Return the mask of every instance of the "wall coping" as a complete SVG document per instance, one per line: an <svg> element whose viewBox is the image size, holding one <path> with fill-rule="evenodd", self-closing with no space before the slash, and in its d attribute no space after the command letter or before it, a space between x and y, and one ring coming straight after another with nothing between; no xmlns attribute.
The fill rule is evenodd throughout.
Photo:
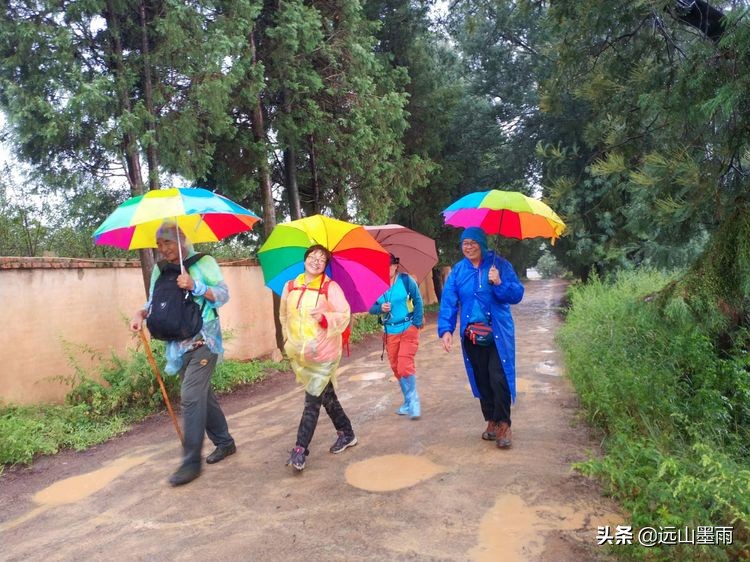
<svg viewBox="0 0 750 562"><path fill-rule="evenodd" d="M42 257L6 257L0 256L0 270L33 269L77 269L100 268L140 268L140 260L130 259L90 258ZM244 258L242 259L217 259L218 263L222 266L259 266L258 260L254 258Z"/></svg>

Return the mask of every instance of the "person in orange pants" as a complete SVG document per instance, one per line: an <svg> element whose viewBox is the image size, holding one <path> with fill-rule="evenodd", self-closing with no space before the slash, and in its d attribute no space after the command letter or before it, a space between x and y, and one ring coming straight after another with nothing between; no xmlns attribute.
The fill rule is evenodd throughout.
<svg viewBox="0 0 750 562"><path fill-rule="evenodd" d="M418 419L421 415L421 405L416 386L416 376L415 357L419 344L419 332L423 325L423 302L417 283L412 277L405 273L398 273L399 259L391 253L390 280L391 286L375 303L370 309L369 313L379 315L384 329L384 344L392 370L400 385L405 400L397 411L398 415L407 415L412 419Z"/></svg>

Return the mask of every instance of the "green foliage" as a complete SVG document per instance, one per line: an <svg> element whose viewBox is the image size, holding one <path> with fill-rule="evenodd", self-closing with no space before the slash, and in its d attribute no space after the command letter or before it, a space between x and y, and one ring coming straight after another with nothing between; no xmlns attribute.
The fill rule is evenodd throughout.
<svg viewBox="0 0 750 562"><path fill-rule="evenodd" d="M93 419L86 405L72 406L11 406L0 406L0 464L9 465L20 463L26 464L31 463L34 457L41 454L53 454L64 448L81 450L127 430L128 418L118 415L103 419Z"/></svg>
<svg viewBox="0 0 750 562"><path fill-rule="evenodd" d="M586 474L598 477L631 514L634 526L669 526L694 528L699 525L735 526L735 547L679 545L650 549L635 546L627 549L627 557L653 560L725 560L734 558L750 538L745 527L750 517L750 466L747 461L750 441L750 380L748 376L747 333L737 333L733 350L724 353L714 345L715 335L676 299L664 312L653 297L677 276L642 270L638 273L624 273L608 284L595 277L590 283L570 289L571 305L565 325L557 336L564 351L568 373L580 397L587 420L604 432L604 458L593 458L578 467Z"/></svg>
<svg viewBox="0 0 750 562"><path fill-rule="evenodd" d="M549 150L544 156L551 201L570 227L570 239L563 239L555 253L570 269L583 278L594 264L600 274L638 263L670 268L688 266L701 252L709 235L739 207L745 207L747 152L750 145L747 104L748 48L744 41L750 33L747 3L712 2L711 7L726 11L726 19L720 45L714 44L682 18L678 3L655 0L625 3L613 0L595 1L552 2L545 16L552 72L541 82L543 109L560 124L544 142L564 154L569 146L579 156L563 161Z"/></svg>
<svg viewBox="0 0 750 562"><path fill-rule="evenodd" d="M238 361L225 361L219 364L212 379L212 386L215 391L220 392L227 392L240 385L258 382L264 379L270 372L277 371L285 371L289 370L289 366L287 362L276 362L267 360L242 362Z"/></svg>
<svg viewBox="0 0 750 562"><path fill-rule="evenodd" d="M142 416L163 406L161 391L145 352L129 349L127 357L121 357L113 353L107 362L100 365L97 369L104 383L100 383L79 370L77 383L66 397L66 402L70 405L86 404L92 417L97 418L107 417L126 410L130 411L137 416ZM179 382L177 377L161 375L168 393L173 398L179 396ZM164 364L164 343L152 340L152 351L159 366Z"/></svg>
<svg viewBox="0 0 750 562"><path fill-rule="evenodd" d="M357 343L363 340L366 335L382 331L382 327L378 322L378 317L367 313L353 314L352 323L352 329L350 339L350 343Z"/></svg>

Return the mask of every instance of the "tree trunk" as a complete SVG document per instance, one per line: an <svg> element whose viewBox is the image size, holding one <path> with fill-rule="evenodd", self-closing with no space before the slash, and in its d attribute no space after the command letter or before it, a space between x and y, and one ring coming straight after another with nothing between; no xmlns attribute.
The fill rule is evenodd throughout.
<svg viewBox="0 0 750 562"><path fill-rule="evenodd" d="M316 160L314 136L311 133L308 138L309 154L310 180L310 186L311 200L307 203L311 211L309 214L319 214L321 209L320 202L320 190Z"/></svg>
<svg viewBox="0 0 750 562"><path fill-rule="evenodd" d="M714 233L704 252L685 275L662 290L657 299L659 306L664 307L674 300L687 304L699 324L705 327L709 333L715 335L720 343L731 341L731 333L739 326L750 327L750 208L741 207L724 220Z"/></svg>
<svg viewBox="0 0 750 562"><path fill-rule="evenodd" d="M112 62L115 75L119 83L117 88L120 101L120 108L123 113L130 113L132 109L127 89L123 83L125 75L123 61L123 51L118 22L113 0L108 0L106 18L112 42ZM132 196L142 195L145 191L143 181L137 142L134 135L127 130L123 135L122 150L124 157L127 176ZM147 298L150 285L150 279L152 270L155 264L155 260L152 250L140 250L139 254L145 291Z"/></svg>
<svg viewBox="0 0 750 562"><path fill-rule="evenodd" d="M288 138L288 134L285 142L287 146L283 154L286 185L286 191L289 202L290 217L294 220L302 218L299 190L298 186L296 165L297 166L296 150L294 146L293 139ZM291 112L291 106L289 99L288 91L283 89L281 95L281 103L283 112L288 116Z"/></svg>
<svg viewBox="0 0 750 562"><path fill-rule="evenodd" d="M269 148L264 124L262 102L259 94L258 100L252 111L252 129L254 141L265 149L258 165L263 209L264 234L267 240L276 224L274 204L268 159ZM274 293L273 298L274 319L277 348L283 349L283 336L279 318L280 300L279 296ZM252 32L250 36L252 60L253 64L257 64L255 36Z"/></svg>
<svg viewBox="0 0 750 562"><path fill-rule="evenodd" d="M302 218L302 214L300 200L297 178L296 163L296 152L294 148L290 146L284 152L284 162L286 182L286 190L289 200L291 218L294 220Z"/></svg>
<svg viewBox="0 0 750 562"><path fill-rule="evenodd" d="M146 107L149 118L147 127L150 135L146 149L149 173L149 190L160 189L157 151L156 143L155 110L153 102L153 86L150 59L150 49L149 45L145 3L142 1L140 5L140 18L142 38L143 78L144 95Z"/></svg>

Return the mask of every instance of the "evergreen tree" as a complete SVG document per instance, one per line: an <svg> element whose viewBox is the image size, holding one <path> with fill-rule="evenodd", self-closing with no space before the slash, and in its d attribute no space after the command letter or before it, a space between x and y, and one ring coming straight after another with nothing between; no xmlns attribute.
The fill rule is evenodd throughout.
<svg viewBox="0 0 750 562"><path fill-rule="evenodd" d="M714 26L710 36L687 20L683 3L654 1L634 2L555 2L550 9L549 30L555 30L553 49L557 54L557 73L547 86L550 107L562 107L560 100L567 95L585 105L590 117L583 128L582 139L597 156L585 171L582 181L568 181L568 193L560 197L584 198L590 181L604 184L593 203L596 214L614 210L623 226L625 242L617 245L631 258L639 261L669 254L669 248L680 248L687 257L708 233L712 236L706 251L679 285L698 313L711 316L718 308L725 311L724 319L743 317L749 294L746 245L748 222L747 154L750 141L750 116L747 105L750 23L747 19L747 2L713 2L713 9L732 8L719 19L723 34Z"/></svg>
<svg viewBox="0 0 750 562"><path fill-rule="evenodd" d="M229 91L243 71L239 55L244 47L254 10L252 2L232 0L230 13L220 1L177 2L173 0L93 0L88 2L8 0L0 24L0 107L6 112L18 156L44 174L47 185L57 185L85 174L95 183L122 169L133 196L158 187L161 171L174 172L190 179L201 175L210 163L214 147L206 141L205 131L221 132L232 126L227 109ZM152 252L141 252L146 287L153 262ZM148 165L147 175L142 173L142 162Z"/></svg>

